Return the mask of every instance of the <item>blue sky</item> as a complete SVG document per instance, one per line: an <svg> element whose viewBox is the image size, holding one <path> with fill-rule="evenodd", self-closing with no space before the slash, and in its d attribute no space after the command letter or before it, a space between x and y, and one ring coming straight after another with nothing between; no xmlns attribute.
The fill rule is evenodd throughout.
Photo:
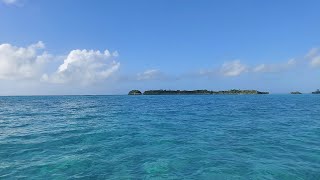
<svg viewBox="0 0 320 180"><path fill-rule="evenodd" d="M91 0L59 0L51 1L29 0L1 0L0 7L0 95L33 94L124 94L131 89L208 89L217 90L234 88L263 90L275 93L285 93L296 90L310 92L320 87L320 22L319 1L291 1L287 0L277 1L260 1L254 0L234 1L157 0L153 1L141 0L134 1L124 0L105 1Z"/></svg>

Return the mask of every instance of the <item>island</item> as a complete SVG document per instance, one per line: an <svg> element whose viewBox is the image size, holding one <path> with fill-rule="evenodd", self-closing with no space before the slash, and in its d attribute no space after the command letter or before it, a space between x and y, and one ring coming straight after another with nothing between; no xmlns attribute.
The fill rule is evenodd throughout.
<svg viewBox="0 0 320 180"><path fill-rule="evenodd" d="M298 91L294 91L294 92L289 93L291 94L302 94L302 93Z"/></svg>
<svg viewBox="0 0 320 180"><path fill-rule="evenodd" d="M320 90L318 89L314 92L311 93L313 94L320 94Z"/></svg>
<svg viewBox="0 0 320 180"><path fill-rule="evenodd" d="M231 89L233 90L219 91L201 90L148 90L143 93L143 95L241 95L260 94L269 94L269 92L263 92L255 90L243 90ZM129 92L129 95L140 95L138 90L133 90Z"/></svg>
<svg viewBox="0 0 320 180"><path fill-rule="evenodd" d="M137 90L132 90L127 94L130 95L142 95L141 91Z"/></svg>

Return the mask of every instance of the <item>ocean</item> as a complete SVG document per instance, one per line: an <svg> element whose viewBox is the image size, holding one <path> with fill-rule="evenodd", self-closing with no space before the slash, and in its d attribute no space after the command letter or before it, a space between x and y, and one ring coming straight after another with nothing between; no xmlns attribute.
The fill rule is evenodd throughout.
<svg viewBox="0 0 320 180"><path fill-rule="evenodd" d="M179 95L157 96L22 96L0 97L0 179L185 179L239 179L316 180L320 179L320 95Z"/></svg>

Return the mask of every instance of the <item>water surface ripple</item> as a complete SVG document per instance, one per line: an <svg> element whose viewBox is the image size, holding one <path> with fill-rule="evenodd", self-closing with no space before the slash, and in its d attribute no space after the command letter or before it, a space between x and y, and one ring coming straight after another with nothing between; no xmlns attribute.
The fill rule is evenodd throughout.
<svg viewBox="0 0 320 180"><path fill-rule="evenodd" d="M0 179L15 179L19 178L36 179L157 179L262 179L306 179L315 180L320 179L320 96L314 95L208 95L193 96L41 96L19 97L0 97Z"/></svg>

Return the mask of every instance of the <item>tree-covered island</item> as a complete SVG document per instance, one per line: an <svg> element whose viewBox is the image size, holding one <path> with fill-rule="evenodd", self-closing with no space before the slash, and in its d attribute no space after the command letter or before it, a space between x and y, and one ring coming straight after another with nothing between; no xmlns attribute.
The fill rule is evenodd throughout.
<svg viewBox="0 0 320 180"><path fill-rule="evenodd" d="M302 94L302 93L298 91L294 91L294 92L289 93L291 94Z"/></svg>
<svg viewBox="0 0 320 180"><path fill-rule="evenodd" d="M255 90L243 90L231 89L233 90L219 91L201 90L148 90L143 93L142 94L145 95L232 95L251 94L269 94L269 92L263 92ZM138 90L133 90L129 92L129 95L141 95L139 92L138 94Z"/></svg>
<svg viewBox="0 0 320 180"><path fill-rule="evenodd" d="M142 95L141 91L137 90L132 90L127 94L130 95Z"/></svg>

